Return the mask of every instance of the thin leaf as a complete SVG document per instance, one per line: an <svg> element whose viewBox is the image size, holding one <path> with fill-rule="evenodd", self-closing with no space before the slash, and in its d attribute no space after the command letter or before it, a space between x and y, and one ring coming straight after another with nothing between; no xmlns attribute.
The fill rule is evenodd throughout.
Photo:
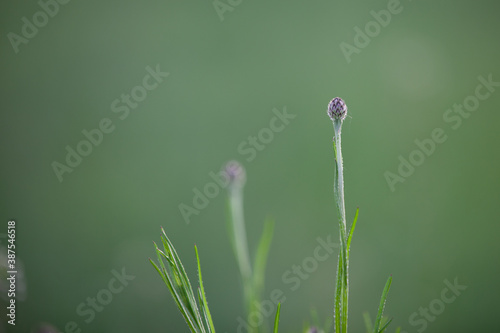
<svg viewBox="0 0 500 333"><path fill-rule="evenodd" d="M200 288L203 301L203 307L206 314L206 317L208 317L208 320L209 332L215 333L215 330L210 312L206 298L202 278L201 268L198 251L198 250L195 244L196 259L197 257L198 272Z"/></svg>
<svg viewBox="0 0 500 333"><path fill-rule="evenodd" d="M378 333L380 330L380 325L382 318L386 300L388 295L389 290L392 282L392 274L388 279L384 288L381 298L379 306L378 313L375 324L373 332Z"/></svg>
<svg viewBox="0 0 500 333"><path fill-rule="evenodd" d="M279 322L280 314L281 303L278 303L276 315L275 320L273 333L278 333Z"/></svg>
<svg viewBox="0 0 500 333"><path fill-rule="evenodd" d="M181 300L181 298L176 289L173 285L171 279L161 257L166 255L158 248L155 242L155 247L157 251L157 254L161 269L151 260L150 260L153 265L157 270L165 283L169 289L179 309L190 329L194 332L196 332L195 326L197 327L195 320L192 316L191 311L187 309L185 305Z"/></svg>
<svg viewBox="0 0 500 333"><path fill-rule="evenodd" d="M265 223L263 231L258 246L254 264L254 271L253 276L254 288L255 288L254 292L258 298L264 287L265 273L268 256L269 251L274 231L274 220L268 219Z"/></svg>
<svg viewBox="0 0 500 333"><path fill-rule="evenodd" d="M341 307L342 285L342 259L340 253L339 255L338 262L337 275L337 279L335 296L334 309L335 332L341 332L341 321L342 323L341 314Z"/></svg>
<svg viewBox="0 0 500 333"><path fill-rule="evenodd" d="M207 314L203 305L203 298L202 293L200 288L198 286L198 298L199 304L202 304L201 308L200 306L200 311L202 316L205 320L205 323L207 323L209 333L210 331L211 333L211 329L209 325L208 324L209 320Z"/></svg>
<svg viewBox="0 0 500 333"><path fill-rule="evenodd" d="M359 206L356 210L355 216L349 233L347 241L347 252L349 257L349 254L350 246L354 230L356 226L357 218L358 220L359 210Z"/></svg>
<svg viewBox="0 0 500 333"><path fill-rule="evenodd" d="M166 234L163 228L161 228L163 234L162 239L165 249L172 257L174 263L174 267L178 273L176 276L180 278L183 288L181 288L184 295L187 298L189 307L191 313L196 319L199 324L199 328L204 332L204 328L201 324L202 320L201 314L199 313L198 306L196 302L196 298L187 274L183 265L172 243Z"/></svg>
<svg viewBox="0 0 500 333"><path fill-rule="evenodd" d="M370 315L369 312L364 312L363 314L363 318L365 325L367 333L371 333L373 330L373 328Z"/></svg>
<svg viewBox="0 0 500 333"><path fill-rule="evenodd" d="M383 332L388 326L392 321L394 319L392 318L386 322L379 331L378 333L383 333Z"/></svg>
<svg viewBox="0 0 500 333"><path fill-rule="evenodd" d="M164 244L165 249L171 254L172 259L175 263L175 267L180 274L179 275L181 279L182 283L186 288L186 290L192 303L192 305L196 305L195 299L195 295L191 286L188 276L176 251L172 243L166 234L163 228L161 228L163 235L162 240Z"/></svg>
<svg viewBox="0 0 500 333"><path fill-rule="evenodd" d="M348 260L346 244L346 239L345 230L341 225L340 229L341 243L342 265L342 310L342 332L347 333L348 313Z"/></svg>

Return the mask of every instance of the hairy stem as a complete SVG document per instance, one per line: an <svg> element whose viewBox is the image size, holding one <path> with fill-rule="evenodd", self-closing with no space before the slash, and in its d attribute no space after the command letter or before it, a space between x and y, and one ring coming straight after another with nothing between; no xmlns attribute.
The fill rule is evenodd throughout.
<svg viewBox="0 0 500 333"><path fill-rule="evenodd" d="M335 136L334 137L335 167L334 188L334 192L337 205L339 225L339 229L340 247L337 283L336 302L335 314L337 323L336 324L337 332L347 333L348 309L348 268L347 239L346 237L347 233L345 213L344 187L343 174L343 166L341 146L341 133L342 119L336 119L333 123Z"/></svg>

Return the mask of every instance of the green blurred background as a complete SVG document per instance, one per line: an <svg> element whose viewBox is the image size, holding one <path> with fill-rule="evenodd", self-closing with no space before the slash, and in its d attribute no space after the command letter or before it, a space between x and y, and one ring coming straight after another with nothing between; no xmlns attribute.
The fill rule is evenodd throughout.
<svg viewBox="0 0 500 333"><path fill-rule="evenodd" d="M362 29L374 19L369 11L387 9L388 1L351 2L347 1L243 1L219 17L211 1L70 1L15 52L7 33L21 34L24 17L31 18L42 9L36 1L22 2L10 0L0 3L0 49L1 221L4 234L9 218L17 221L17 256L24 264L28 298L18 304L16 332L25 332L45 321L64 331L66 323L74 320L84 332L188 332L167 289L147 259L154 255L152 240L159 241L160 226L164 226L194 278L196 271L193 244L199 246L209 302L218 332L236 332L238 316L242 315L241 285L225 227L225 194L224 190L186 224L178 208L181 203L192 205L193 189L203 189L227 159L238 159L246 166L245 211L250 245L255 248L266 215L276 219L276 232L269 260L265 295L276 288L284 291L280 332L298 332L314 306L322 318L332 315L336 254L328 258L293 292L281 275L313 254L317 237L338 237L332 189L333 172L332 125L325 112L328 100L340 95L348 104L350 117L344 122L343 139L347 210L350 221L357 206L361 209L351 254L350 329L354 332L363 332L362 312L368 310L374 316L387 275L392 274L394 279L385 313L395 319L389 331L400 325L406 332L416 332L421 326L411 326L409 316L440 296L446 279L468 286L424 331L428 332L488 332L498 328L499 220L500 160L498 156L500 89L495 90L455 131L442 118L446 110L474 93L480 75L500 82L499 4L493 1L402 1L397 15L348 63L339 46L342 41L353 45L356 25ZM383 176L387 170L396 174L400 155L406 158L417 148L413 140L429 138L434 128L442 128L449 138L392 192ZM112 120L115 129L59 183L52 166L53 161L64 163L67 145L74 148L84 137L81 131L95 129L104 117ZM113 271L123 269L136 278L87 324L76 312L77 306L108 286ZM146 66L171 73L123 120L110 108L113 101L143 82ZM269 125L274 109L284 109L296 116L251 162L237 150L240 144Z"/></svg>

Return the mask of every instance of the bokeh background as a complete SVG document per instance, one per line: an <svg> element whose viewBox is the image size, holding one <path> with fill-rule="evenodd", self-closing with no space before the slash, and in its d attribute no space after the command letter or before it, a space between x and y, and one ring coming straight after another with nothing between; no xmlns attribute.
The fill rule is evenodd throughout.
<svg viewBox="0 0 500 333"><path fill-rule="evenodd" d="M500 88L496 89L455 131L443 118L445 111L474 93L480 75L500 82L499 5L494 1L401 1L401 11L348 62L339 45L343 42L353 45L357 28L375 19L369 12L387 9L388 1L241 1L219 16L211 1L70 1L15 52L7 34L22 34L23 16L31 20L42 9L36 1L23 2L8 0L0 2L0 38L1 234L6 232L8 219L17 220L17 257L23 261L27 291L25 302L18 302L16 327L7 327L11 332L26 332L44 321L64 332L66 323L75 321L83 332L189 332L171 297L147 258L154 256L152 241L159 241L160 226L164 226L194 279L196 271L193 244L199 246L208 297L218 332L235 332L243 309L238 271L226 232L224 190L186 224L178 208L181 203L192 206L194 189L202 189L227 160L239 159L246 168L245 209L250 247L255 249L266 215L276 218L276 228L267 271L266 294L280 288L285 294L280 327L282 332L298 332L314 307L323 320L332 314L336 254L323 263L293 292L281 275L313 254L318 237L338 237L332 189L333 155L331 146L333 130L325 111L328 101L338 95L346 100L350 117L344 122L343 137L347 213L350 221L357 206L361 209L351 254L350 330L363 332L362 312L375 314L384 283L390 273L394 279L385 313L394 319L390 332L398 326L411 333L422 327L409 324L409 316L440 296L446 279L468 286L424 331L428 332L488 332L498 328L499 220L500 159L498 155ZM116 128L60 182L51 163L65 163L66 145L74 148L84 137L81 131L95 129L103 118L109 118ZM442 128L448 138L392 192L383 174L397 171L400 155L407 158L417 147L413 141L429 138L434 128ZM136 278L87 324L76 312L77 306L108 286L113 270L124 269ZM142 83L147 69L157 67L170 74L122 121L110 104ZM250 161L237 147L268 126L275 108L297 116Z"/></svg>

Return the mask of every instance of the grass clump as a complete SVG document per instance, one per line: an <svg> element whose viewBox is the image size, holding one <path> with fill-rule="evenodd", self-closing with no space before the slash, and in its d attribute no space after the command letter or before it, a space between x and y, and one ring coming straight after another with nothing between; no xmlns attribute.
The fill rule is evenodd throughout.
<svg viewBox="0 0 500 333"><path fill-rule="evenodd" d="M253 263L251 259L246 234L246 230L243 211L243 188L246 181L246 175L243 166L234 160L226 164L223 171L227 181L228 197L228 232L240 273L242 284L244 306L247 316L258 308L264 288L265 269L273 235L274 223L271 219L266 221ZM347 107L344 101L337 97L330 102L327 109L327 113L332 120L334 129L333 146L335 159L334 178L334 193L338 216L338 222L340 246L338 260L333 316L325 323L323 328L319 328L317 317L313 325L306 324L302 330L306 333L326 333L331 331L332 327L336 333L347 333L348 327L349 269L349 258L350 248L359 213L357 208L351 227L348 232L345 210L343 166L341 144L341 134L342 124L347 114ZM199 286L195 294L181 261L162 227L161 239L163 246L161 250L155 243L155 248L158 259L158 264L149 259L167 286L192 333L216 333L208 305L203 285L198 249L195 247L198 270L198 278ZM373 325L368 312L363 315L367 333L380 333L384 332L392 320L382 316L392 280L390 275L383 290L376 318ZM274 333L278 332L281 304L278 304L273 329ZM252 327L250 333L259 333L265 331L262 327Z"/></svg>

